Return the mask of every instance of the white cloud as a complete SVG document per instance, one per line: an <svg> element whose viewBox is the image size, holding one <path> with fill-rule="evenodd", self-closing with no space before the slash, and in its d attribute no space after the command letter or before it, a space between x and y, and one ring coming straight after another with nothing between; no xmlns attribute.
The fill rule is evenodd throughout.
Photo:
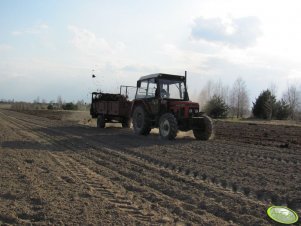
<svg viewBox="0 0 301 226"><path fill-rule="evenodd" d="M70 15L52 21L51 30L46 23L37 23L26 21L34 26L4 31L2 32L16 36L5 44L0 44L1 61L0 66L0 91L5 94L3 89L7 87L7 92L14 95L10 90L13 84L21 78L28 82L29 89L33 89L35 85L30 85L33 80L44 88L48 87L50 94L57 87L63 87L57 93L61 94L68 93L77 95L84 82L91 83L91 72L93 68L97 78L92 81L100 80L93 88L105 87L109 93L112 87L122 84L134 85L138 77L147 74L158 72L181 74L187 69L189 76L189 87L198 91L201 85L208 79L219 79L223 82L231 85L239 75L246 80L251 93L257 94L271 82L276 81L280 91L285 86L287 81L301 81L300 73L301 69L300 64L301 55L300 46L301 33L297 23L300 19L300 1L292 0L289 5L285 0L276 1L268 0L241 1L235 0L224 1L220 0L209 1L189 0L188 4L175 2L170 11L170 3L162 3L158 9L158 2L153 2L141 5L141 10L128 4L115 6L107 3L103 13L99 13L99 6L84 10L86 15L80 19L71 6L69 11ZM74 82L70 89L65 88L68 82L62 84L61 78ZM122 13L128 10L136 9L134 13L124 15L119 13L122 8ZM67 26L71 17L73 17L72 23L83 26ZM19 93L24 85L20 83L15 92ZM3 83L4 79L11 84Z"/></svg>
<svg viewBox="0 0 301 226"><path fill-rule="evenodd" d="M183 53L184 52L180 50L177 46L173 44L167 43L168 44L164 44L162 48L162 53L168 56L168 57L173 59L182 58L184 57Z"/></svg>
<svg viewBox="0 0 301 226"><path fill-rule="evenodd" d="M153 73L158 72L158 67L149 66L141 64L130 64L128 65L127 65L121 68L121 70L125 72L129 72L138 74L149 73Z"/></svg>
<svg viewBox="0 0 301 226"><path fill-rule="evenodd" d="M81 29L75 26L69 26L68 28L72 33L73 31L73 37L71 41L74 46L78 49L83 52L95 52L95 50L100 50L106 53L110 53L111 52L111 48L106 40L102 38L97 38L96 35L92 32L86 29Z"/></svg>
<svg viewBox="0 0 301 226"><path fill-rule="evenodd" d="M93 54L99 53L104 54L112 54L117 53L124 50L126 46L123 42L119 41L115 43L109 43L106 39L97 37L96 34L86 29L82 29L75 26L68 26L69 31L73 32L73 37L71 41L72 44L79 50L84 53Z"/></svg>
<svg viewBox="0 0 301 226"><path fill-rule="evenodd" d="M219 43L236 47L243 48L255 45L257 39L261 34L259 27L260 23L258 18L254 17L245 17L233 19L228 18L223 20L220 18L214 18L206 19L202 17L198 17L194 22L194 25L191 32L192 37L198 40L205 40L209 42Z"/></svg>

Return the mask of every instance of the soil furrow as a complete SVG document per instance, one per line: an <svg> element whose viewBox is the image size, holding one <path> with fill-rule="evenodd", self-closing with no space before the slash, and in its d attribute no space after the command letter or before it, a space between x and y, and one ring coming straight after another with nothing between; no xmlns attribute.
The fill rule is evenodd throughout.
<svg viewBox="0 0 301 226"><path fill-rule="evenodd" d="M147 137L133 135L132 130L113 128L99 129L57 120L50 120L15 112L0 111L0 128L10 131L8 136L0 132L1 145L0 154L11 150L10 160L17 162L21 157L24 165L23 169L26 175L31 178L28 183L43 189L39 194L46 195L45 191L58 192L57 185L66 188L62 192L66 201L78 206L72 211L62 211L69 215L74 212L78 217L69 222L80 222L79 217L89 223L97 223L97 214L104 216L105 222L136 222L136 224L175 224L180 223L204 225L266 225L271 223L265 212L267 207L273 204L288 206L301 213L301 180L299 171L301 171L301 154L298 148L298 136L291 137L287 144L283 144L285 140L281 138L277 144L266 130L262 130L263 135L258 141L265 146L258 145L251 139L256 138L247 132L257 128L261 131L261 126L246 127L246 133L233 141L223 141L223 134L216 140L205 142L195 141L187 136L171 142L162 140L155 133ZM18 212L17 219L30 222L34 212ZM60 216L50 210L40 222L57 222L50 216ZM63 205L58 202L61 194L51 200L45 199L50 209L55 205ZM53 178L48 189L44 183ZM284 135L289 137L294 128L289 128L290 132ZM89 205L93 201L99 208ZM45 206L40 211L45 214ZM273 147L279 144L284 148ZM2 164L9 164L3 159ZM0 222L4 219L0 214ZM6 219L6 223L12 219Z"/></svg>

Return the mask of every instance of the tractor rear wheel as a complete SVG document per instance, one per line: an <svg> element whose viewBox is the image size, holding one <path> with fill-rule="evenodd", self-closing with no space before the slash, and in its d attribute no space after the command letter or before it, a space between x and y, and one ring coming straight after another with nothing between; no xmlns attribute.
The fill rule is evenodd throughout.
<svg viewBox="0 0 301 226"><path fill-rule="evenodd" d="M209 117L205 115L203 116L203 120L200 126L201 127L197 129L193 129L193 133L196 139L199 140L209 140L213 134L213 123L210 117Z"/></svg>
<svg viewBox="0 0 301 226"><path fill-rule="evenodd" d="M103 114L99 114L101 115L98 115L97 122L97 127L100 128L105 128L105 116Z"/></svg>
<svg viewBox="0 0 301 226"><path fill-rule="evenodd" d="M122 123L122 127L125 128L130 128L131 124L131 122L132 122L130 118L128 118L124 119L124 121Z"/></svg>
<svg viewBox="0 0 301 226"><path fill-rule="evenodd" d="M173 114L169 113L165 113L160 117L159 124L159 128L160 136L164 139L172 140L176 137L178 129L177 121Z"/></svg>
<svg viewBox="0 0 301 226"><path fill-rule="evenodd" d="M134 109L133 116L133 125L134 131L136 134L143 135L147 135L149 134L151 130L150 121L149 117L147 113L142 106L138 106Z"/></svg>

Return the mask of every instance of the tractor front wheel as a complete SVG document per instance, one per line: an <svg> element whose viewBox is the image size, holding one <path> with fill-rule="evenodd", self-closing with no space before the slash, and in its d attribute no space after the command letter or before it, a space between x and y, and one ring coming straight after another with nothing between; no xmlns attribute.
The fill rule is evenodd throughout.
<svg viewBox="0 0 301 226"><path fill-rule="evenodd" d="M205 115L203 116L203 120L200 126L200 128L194 129L193 128L193 133L196 139L199 140L209 140L213 135L213 123L210 117L209 117Z"/></svg>
<svg viewBox="0 0 301 226"><path fill-rule="evenodd" d="M105 128L105 116L103 114L99 114L101 115L98 115L97 122L97 127L100 128Z"/></svg>
<svg viewBox="0 0 301 226"><path fill-rule="evenodd" d="M160 135L163 139L172 140L176 137L178 129L177 121L173 114L169 113L168 113L161 115L159 122L159 129Z"/></svg>
<svg viewBox="0 0 301 226"><path fill-rule="evenodd" d="M147 135L149 134L151 130L150 121L149 117L147 113L142 106L138 106L134 109L133 116L133 125L134 131L136 134L143 135Z"/></svg>

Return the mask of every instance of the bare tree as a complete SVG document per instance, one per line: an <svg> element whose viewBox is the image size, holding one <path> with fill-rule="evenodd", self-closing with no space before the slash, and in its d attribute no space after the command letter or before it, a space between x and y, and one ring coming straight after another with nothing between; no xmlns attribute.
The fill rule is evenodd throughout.
<svg viewBox="0 0 301 226"><path fill-rule="evenodd" d="M199 101L201 108L202 109L205 105L208 100L214 95L212 95L213 91L212 93L213 85L213 81L211 80L209 80L202 89L199 95Z"/></svg>
<svg viewBox="0 0 301 226"><path fill-rule="evenodd" d="M276 97L277 95L276 96L277 92L278 89L276 84L272 82L269 87L268 90L270 90L271 94Z"/></svg>
<svg viewBox="0 0 301 226"><path fill-rule="evenodd" d="M214 96L220 96L227 105L229 101L228 95L229 97L229 90L228 86L224 86L220 80L216 82L209 80L202 89L199 95L198 101L199 101L202 110L206 103Z"/></svg>
<svg viewBox="0 0 301 226"><path fill-rule="evenodd" d="M34 99L33 103L38 104L40 103L40 97L39 96L35 99Z"/></svg>
<svg viewBox="0 0 301 226"><path fill-rule="evenodd" d="M291 111L291 117L294 121L296 119L298 111L301 106L301 94L299 90L298 92L296 85L292 85L288 86L286 91L283 95L283 99L289 104Z"/></svg>
<svg viewBox="0 0 301 226"><path fill-rule="evenodd" d="M63 103L62 97L60 96L57 97L57 102L58 108L61 108Z"/></svg>
<svg viewBox="0 0 301 226"><path fill-rule="evenodd" d="M77 109L80 110L86 110L86 105L84 100L78 100L76 104L77 105Z"/></svg>
<svg viewBox="0 0 301 226"><path fill-rule="evenodd" d="M214 82L213 91L213 95L221 97L226 104L228 104L229 98L228 99L229 95L229 87L222 84L221 80L220 80L215 83Z"/></svg>
<svg viewBox="0 0 301 226"><path fill-rule="evenodd" d="M230 108L232 115L238 117L236 118L243 117L249 112L249 96L247 91L245 82L241 79L243 78L237 78L233 85L232 89L231 89L229 101L230 103Z"/></svg>

